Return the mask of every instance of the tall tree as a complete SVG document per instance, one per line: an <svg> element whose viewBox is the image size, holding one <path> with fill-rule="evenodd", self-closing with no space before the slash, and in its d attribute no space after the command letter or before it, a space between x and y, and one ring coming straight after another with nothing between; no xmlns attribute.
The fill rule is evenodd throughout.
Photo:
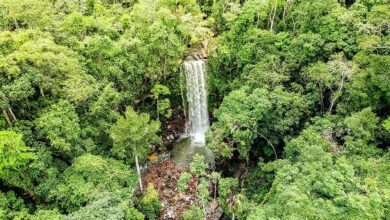
<svg viewBox="0 0 390 220"><path fill-rule="evenodd" d="M114 142L114 146L113 150L115 154L122 158L126 160L133 157L135 160L137 171L139 178L139 183L141 191L143 190L140 169L139 160L145 158L148 154L150 150L150 145L156 143L160 143L160 138L157 134L160 128L160 124L158 121L150 120L150 116L144 113L138 114L130 107L128 107L123 118L121 116L111 130L111 136Z"/></svg>

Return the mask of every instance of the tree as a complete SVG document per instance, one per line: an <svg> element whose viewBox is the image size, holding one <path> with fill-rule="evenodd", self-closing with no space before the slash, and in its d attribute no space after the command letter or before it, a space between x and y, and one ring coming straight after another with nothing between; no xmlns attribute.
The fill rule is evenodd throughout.
<svg viewBox="0 0 390 220"><path fill-rule="evenodd" d="M183 213L183 219L186 220L201 220L205 219L205 216L203 211L200 207L196 205L192 205L189 209L184 212Z"/></svg>
<svg viewBox="0 0 390 220"><path fill-rule="evenodd" d="M94 153L101 154L108 154L110 149L112 146L112 140L110 136L110 130L116 120L120 114L119 112L120 104L124 101L123 95L114 88L112 83L106 85L101 85L101 88L94 94L95 98L90 100L87 113L80 119L80 123L83 128L83 132L85 132L87 137L91 137L96 145L96 149L93 150Z"/></svg>
<svg viewBox="0 0 390 220"><path fill-rule="evenodd" d="M379 165L385 158L379 154L368 157L363 157L359 155L349 155L348 144L345 148L337 143L338 130L339 126L330 118L317 118L312 124L302 131L300 135L289 142L286 147L285 154L286 158L262 165L262 171L272 175L272 185L267 194L262 198L261 205L254 205L247 219L267 219L273 217L283 218L336 219L354 218L365 219L374 219L384 217L388 212L386 206L390 184L389 180L380 178L387 172L382 173L389 165L385 163ZM345 121L350 130L349 135L370 138L372 134L359 127L365 124L371 130L375 117L370 116L369 109L355 114ZM379 181L374 183L372 178ZM282 206L286 208L280 210Z"/></svg>
<svg viewBox="0 0 390 220"><path fill-rule="evenodd" d="M157 109L157 115L159 120L160 118L160 114L162 114L166 117L168 118L171 117L172 114L172 110L170 108L170 102L168 98L163 99L159 99L162 98L159 96L164 95L169 95L170 93L169 88L165 86L161 85L155 85L152 90L153 96L153 97L156 101Z"/></svg>
<svg viewBox="0 0 390 220"><path fill-rule="evenodd" d="M0 192L0 218L3 219L23 219L28 218L28 210L23 200L24 199L19 198L13 191L10 191L6 193Z"/></svg>
<svg viewBox="0 0 390 220"><path fill-rule="evenodd" d="M134 158L135 160L137 171L139 178L139 185L142 192L142 182L139 163L139 160L145 158L148 154L150 150L150 145L155 144L160 142L160 138L157 134L160 128L160 124L158 121L150 120L150 116L144 113L138 114L130 107L128 107L125 113L124 117L119 117L116 123L111 130L111 136L114 142L113 152L118 156L123 159L129 161L129 159Z"/></svg>
<svg viewBox="0 0 390 220"><path fill-rule="evenodd" d="M31 192L32 185L31 181L26 173L29 163L34 160L35 156L31 148L27 147L22 139L22 135L19 134L13 131L0 131L0 179L6 184L15 187L19 187L27 191Z"/></svg>
<svg viewBox="0 0 390 220"><path fill-rule="evenodd" d="M0 29L5 30L15 30L23 28L39 28L43 29L50 30L53 24L54 18L54 12L53 7L51 7L50 1L23 0L5 0L0 2L0 11L2 12L1 16L2 18L0 22ZM28 11L24 10L29 7Z"/></svg>
<svg viewBox="0 0 390 220"><path fill-rule="evenodd" d="M311 65L305 70L305 74L309 81L307 84L308 87L317 87L319 95L319 100L321 108L321 112L323 112L325 108L325 103L329 103L327 112L331 114L338 100L343 94L348 80L352 76L353 72L352 64L345 59L342 54L337 54L332 56L331 55L331 59L328 63L318 62L313 65ZM327 93L330 93L330 97L325 97Z"/></svg>
<svg viewBox="0 0 390 220"><path fill-rule="evenodd" d="M29 218L32 220L43 220L47 219L58 220L64 220L66 219L65 216L58 212L58 210L45 210L41 209L34 213L34 215Z"/></svg>
<svg viewBox="0 0 390 220"><path fill-rule="evenodd" d="M9 126L11 126L12 125L11 120L8 114L9 106L8 100L4 93L2 92L0 92L0 107L2 111L4 119L6 120Z"/></svg>
<svg viewBox="0 0 390 220"><path fill-rule="evenodd" d="M294 129L298 127L302 117L308 110L308 103L303 98L302 94L284 91L283 87L279 86L272 90L261 88L252 90L248 87L244 87L238 90L234 90L226 97L219 108L214 114L218 121L212 125L206 136L208 143L207 145L219 156L227 158L231 158L236 149L242 159L249 159L249 154L256 145L256 139L263 142L262 146L266 147L272 151L275 157L277 157L276 146L282 142Z"/></svg>
<svg viewBox="0 0 390 220"><path fill-rule="evenodd" d="M229 178L221 178L219 182L218 189L219 196L218 199L219 203L224 210L224 212L232 215L234 220L235 213L234 215L234 200L235 192L237 189L239 182L238 184L238 179L227 177Z"/></svg>
<svg viewBox="0 0 390 220"><path fill-rule="evenodd" d="M375 134L378 129L378 119L369 107L362 110L362 111L354 113L344 119L344 123L346 127L347 134L345 137L345 141L346 151L351 154L356 155L373 155L377 154L380 150L376 146L375 139L376 141Z"/></svg>
<svg viewBox="0 0 390 220"><path fill-rule="evenodd" d="M214 200L216 199L217 193L217 187L218 183L221 178L221 174L217 172L212 172L209 177L214 185Z"/></svg>
<svg viewBox="0 0 390 220"><path fill-rule="evenodd" d="M54 187L49 191L48 200L57 205L63 212L70 213L78 210L87 204L90 206L85 207L84 211L98 209L97 207L107 207L107 211L111 211L115 213L121 212L118 215L124 215L123 210L118 207L111 209L109 207L120 206L121 202L126 202L131 205L132 194L137 184L137 178L136 174L120 161L91 154L85 154L74 159L72 165L65 170L55 181ZM74 213L74 216L86 216L90 214L81 212ZM99 214L104 215L104 213L96 213L97 216Z"/></svg>
<svg viewBox="0 0 390 220"><path fill-rule="evenodd" d="M108 195L91 202L87 206L83 207L77 211L70 214L66 219L72 220L93 219L122 219L139 220L143 220L144 218L143 214L133 207L129 206L129 204L123 201L120 197L116 197L112 195Z"/></svg>
<svg viewBox="0 0 390 220"><path fill-rule="evenodd" d="M390 117L389 117L384 121L383 126L384 128L390 132Z"/></svg>
<svg viewBox="0 0 390 220"><path fill-rule="evenodd" d="M44 111L36 121L37 128L38 128L42 138L47 139L55 152L60 154L66 157L71 158L80 154L83 150L81 146L82 141L81 138L81 129L79 123L79 118L72 104L65 100L61 100L57 103L52 105Z"/></svg>
<svg viewBox="0 0 390 220"><path fill-rule="evenodd" d="M206 175L206 170L208 167L208 166L205 161L205 157L204 156L199 154L195 154L192 161L189 165L190 171L196 176L200 178Z"/></svg>

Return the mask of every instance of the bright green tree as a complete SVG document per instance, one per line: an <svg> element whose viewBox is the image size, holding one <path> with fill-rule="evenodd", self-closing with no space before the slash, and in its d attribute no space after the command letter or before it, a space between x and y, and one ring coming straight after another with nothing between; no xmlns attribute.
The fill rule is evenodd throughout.
<svg viewBox="0 0 390 220"><path fill-rule="evenodd" d="M13 131L0 131L0 179L6 184L10 186L19 187L23 189L31 192L32 183L28 176L26 172L29 164L35 157L34 153L32 153L32 149L26 146L23 140L21 135Z"/></svg>
<svg viewBox="0 0 390 220"><path fill-rule="evenodd" d="M134 157L137 170L139 177L139 185L142 192L142 182L139 163L139 159L144 159L150 151L151 144L160 143L160 138L157 134L160 128L160 124L158 121L150 120L150 115L143 113L139 114L134 111L131 107L128 107L125 113L124 117L120 117L112 128L111 131L111 136L114 142L113 152L120 157L128 161Z"/></svg>
<svg viewBox="0 0 390 220"><path fill-rule="evenodd" d="M57 103L52 105L43 112L37 120L36 123L40 133L43 138L47 139L54 151L71 158L81 153L83 150L81 146L81 129L79 123L79 118L72 104L67 101L62 100Z"/></svg>

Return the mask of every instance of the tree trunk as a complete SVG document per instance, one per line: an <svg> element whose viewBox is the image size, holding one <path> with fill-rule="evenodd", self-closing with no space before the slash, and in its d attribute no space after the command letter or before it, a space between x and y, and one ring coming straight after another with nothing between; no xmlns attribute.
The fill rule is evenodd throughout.
<svg viewBox="0 0 390 220"><path fill-rule="evenodd" d="M6 111L7 110L3 110L3 114L9 126L11 126L12 125L8 115Z"/></svg>
<svg viewBox="0 0 390 220"><path fill-rule="evenodd" d="M274 2L275 5L273 13L271 11L270 18L270 29L271 31L273 30L275 15L276 17L277 5L277 0L275 0L275 4Z"/></svg>
<svg viewBox="0 0 390 220"><path fill-rule="evenodd" d="M348 77L344 74L343 74L340 85L338 89L339 90L334 93L340 93L338 94L332 99L328 112L328 114L331 114L333 108L336 102L336 101L341 95L342 90L343 90L345 78Z"/></svg>
<svg viewBox="0 0 390 220"><path fill-rule="evenodd" d="M8 109L14 121L16 121L17 120L15 114L14 114L12 109L10 106Z"/></svg>
<svg viewBox="0 0 390 220"><path fill-rule="evenodd" d="M292 0L287 0L284 5L283 13L282 17L284 22L285 16L286 16L289 4L293 2Z"/></svg>
<svg viewBox="0 0 390 220"><path fill-rule="evenodd" d="M136 167L138 176L139 178L139 182L140 190L143 191L142 181L140 169L138 160L138 156L135 156Z"/></svg>
<svg viewBox="0 0 390 220"><path fill-rule="evenodd" d="M157 97L156 101L157 109L157 113L158 121L160 121L159 116L159 112L160 114L159 110L160 112L159 107L159 100Z"/></svg>
<svg viewBox="0 0 390 220"><path fill-rule="evenodd" d="M39 87L40 93L42 97L45 97L45 95L42 87L40 85Z"/></svg>
<svg viewBox="0 0 390 220"><path fill-rule="evenodd" d="M216 200L217 188L217 182L216 180L214 187L214 200Z"/></svg>

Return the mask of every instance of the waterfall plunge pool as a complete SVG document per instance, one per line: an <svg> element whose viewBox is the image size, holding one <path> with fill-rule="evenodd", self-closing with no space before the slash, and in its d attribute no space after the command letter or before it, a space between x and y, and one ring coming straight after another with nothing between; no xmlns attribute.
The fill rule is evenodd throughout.
<svg viewBox="0 0 390 220"><path fill-rule="evenodd" d="M187 165L191 162L194 155L196 154L200 154L204 156L206 161L212 169L214 166L214 157L213 153L210 149L205 146L204 142L197 142L193 141L191 137L182 137L174 147L172 151L173 160L179 165L183 165L183 166Z"/></svg>

